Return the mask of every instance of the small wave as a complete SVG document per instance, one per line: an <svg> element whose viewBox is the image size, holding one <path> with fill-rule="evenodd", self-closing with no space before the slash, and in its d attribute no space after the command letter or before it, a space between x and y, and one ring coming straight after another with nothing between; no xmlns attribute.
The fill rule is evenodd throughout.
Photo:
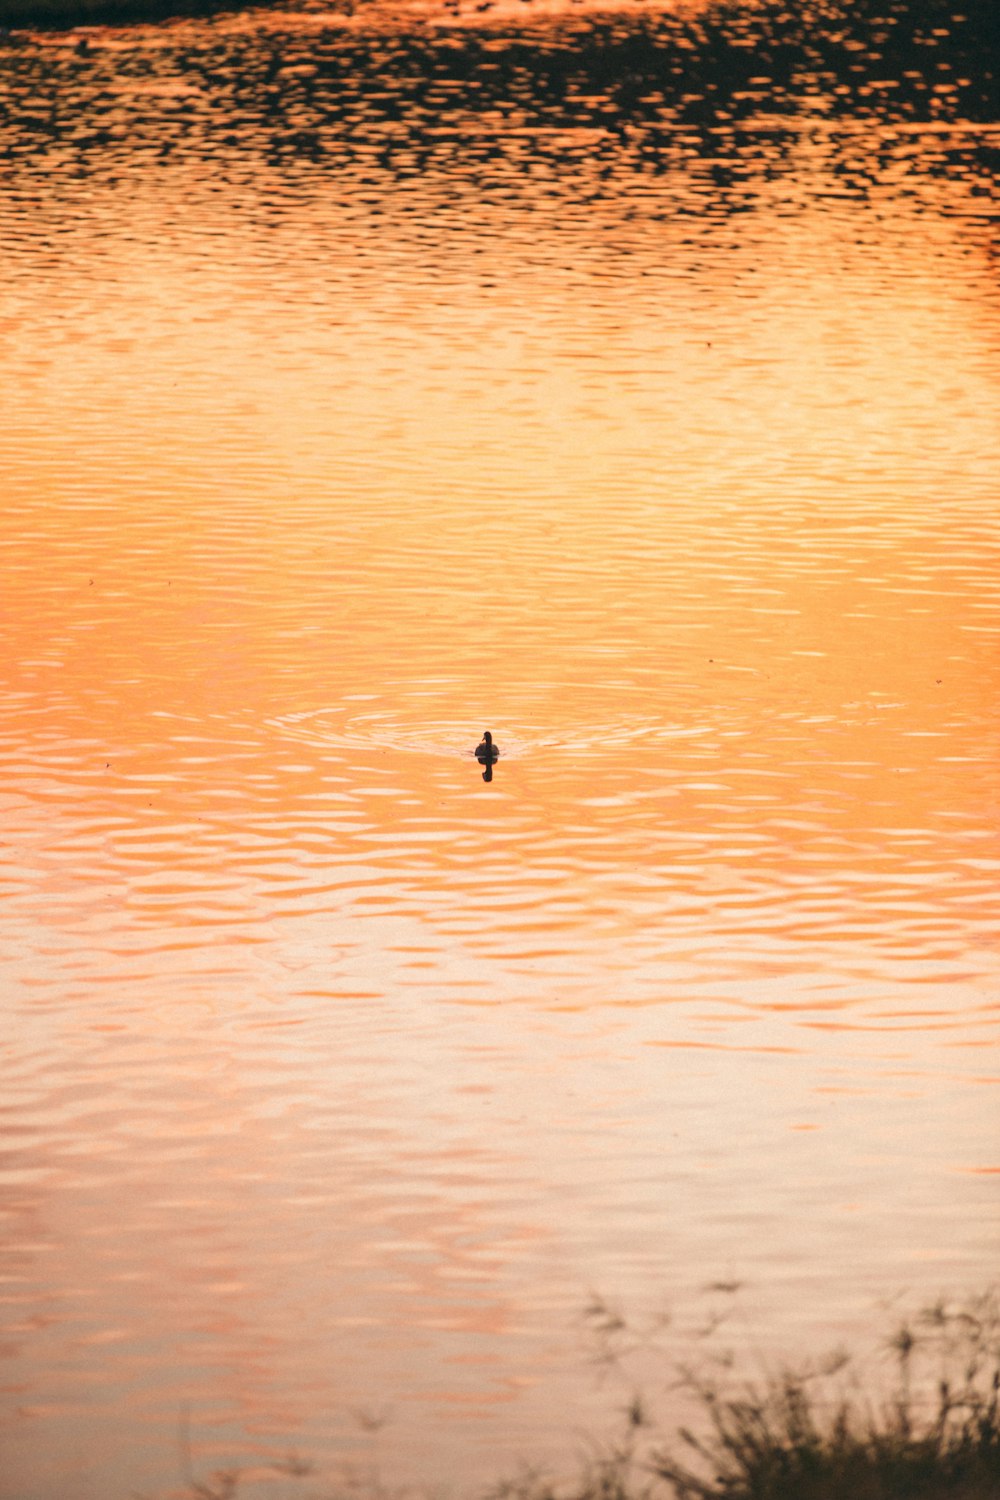
<svg viewBox="0 0 1000 1500"><path fill-rule="evenodd" d="M267 726L288 738L314 747L427 755L446 758L466 758L472 756L483 730L443 719L414 722L391 710L355 715L345 721L341 709L326 707L269 718ZM665 725L651 717L564 725L558 730L520 724L505 728L498 721L493 730L504 761L535 755L571 752L590 755L645 741L698 737L709 733L708 726Z"/></svg>

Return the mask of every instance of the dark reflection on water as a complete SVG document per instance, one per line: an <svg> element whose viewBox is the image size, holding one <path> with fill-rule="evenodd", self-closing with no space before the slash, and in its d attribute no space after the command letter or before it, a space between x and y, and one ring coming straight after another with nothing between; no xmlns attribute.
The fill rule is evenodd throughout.
<svg viewBox="0 0 1000 1500"><path fill-rule="evenodd" d="M512 175L531 172L552 192L572 185L596 200L614 191L613 179L625 171L651 177L698 165L699 190L715 212L738 212L752 202L758 180L779 177L796 166L801 116L828 132L828 147L843 193L863 199L891 171L897 195L917 190L897 170L914 153L910 132L921 127L941 134L936 150L921 155L921 175L965 176L986 210L994 146L950 128L994 122L997 116L996 80L986 61L997 32L990 0L972 0L958 11L952 0L883 4L727 7L684 17L644 10L615 16L563 14L534 17L530 4L514 22L449 24L446 12L393 27L376 7L350 19L325 12L256 12L249 30L226 18L192 27L97 35L86 53L62 37L6 48L4 74L6 117L0 136L7 157L110 173L138 153L160 160L192 154L210 157L222 177L246 170L254 156L276 164L302 158L345 171L373 188L441 173L473 182L481 194L502 191Z"/></svg>

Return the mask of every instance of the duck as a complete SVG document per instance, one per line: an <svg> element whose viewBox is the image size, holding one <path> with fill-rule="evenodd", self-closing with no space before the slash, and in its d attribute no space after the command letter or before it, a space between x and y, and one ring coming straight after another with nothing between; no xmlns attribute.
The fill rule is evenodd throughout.
<svg viewBox="0 0 1000 1500"><path fill-rule="evenodd" d="M483 738L474 753L477 760L482 764L491 765L495 763L499 757L499 750L493 743L491 731L484 731Z"/></svg>

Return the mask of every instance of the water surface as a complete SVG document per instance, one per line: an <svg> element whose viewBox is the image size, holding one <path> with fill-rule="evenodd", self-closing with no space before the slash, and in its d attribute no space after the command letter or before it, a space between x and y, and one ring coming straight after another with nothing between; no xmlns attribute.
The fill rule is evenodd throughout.
<svg viewBox="0 0 1000 1500"><path fill-rule="evenodd" d="M827 22L741 7L726 14L462 7L273 11L118 30L16 36L0 55L3 92L3 652L0 670L4 978L2 1427L4 1500L162 1493L194 1468L300 1450L328 1466L376 1461L389 1482L471 1489L523 1459L561 1465L622 1394L595 1376L580 1315L595 1291L642 1321L668 1308L667 1357L688 1357L707 1321L728 1312L735 1342L772 1359L870 1339L880 1301L981 1287L996 1271L998 1204L998 310L987 192L996 132L977 51L983 6ZM502 749L489 786L470 753L486 726ZM642 1368L670 1420L666 1371Z"/></svg>

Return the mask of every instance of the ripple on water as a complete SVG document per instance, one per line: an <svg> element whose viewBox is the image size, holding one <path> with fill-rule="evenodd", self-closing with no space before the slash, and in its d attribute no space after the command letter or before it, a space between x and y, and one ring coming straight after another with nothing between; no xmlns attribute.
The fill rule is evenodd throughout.
<svg viewBox="0 0 1000 1500"><path fill-rule="evenodd" d="M316 748L411 753L447 758L472 756L480 733L460 726L454 721L418 718L413 708L399 702L383 709L357 712L344 705L317 708L267 719L266 726L284 737ZM697 738L710 732L707 728L664 725L653 717L637 716L633 719L597 721L581 718L558 733L545 733L526 725L508 725L491 731L505 761L535 756L550 757L558 754L609 755L632 746L655 745L677 739Z"/></svg>

